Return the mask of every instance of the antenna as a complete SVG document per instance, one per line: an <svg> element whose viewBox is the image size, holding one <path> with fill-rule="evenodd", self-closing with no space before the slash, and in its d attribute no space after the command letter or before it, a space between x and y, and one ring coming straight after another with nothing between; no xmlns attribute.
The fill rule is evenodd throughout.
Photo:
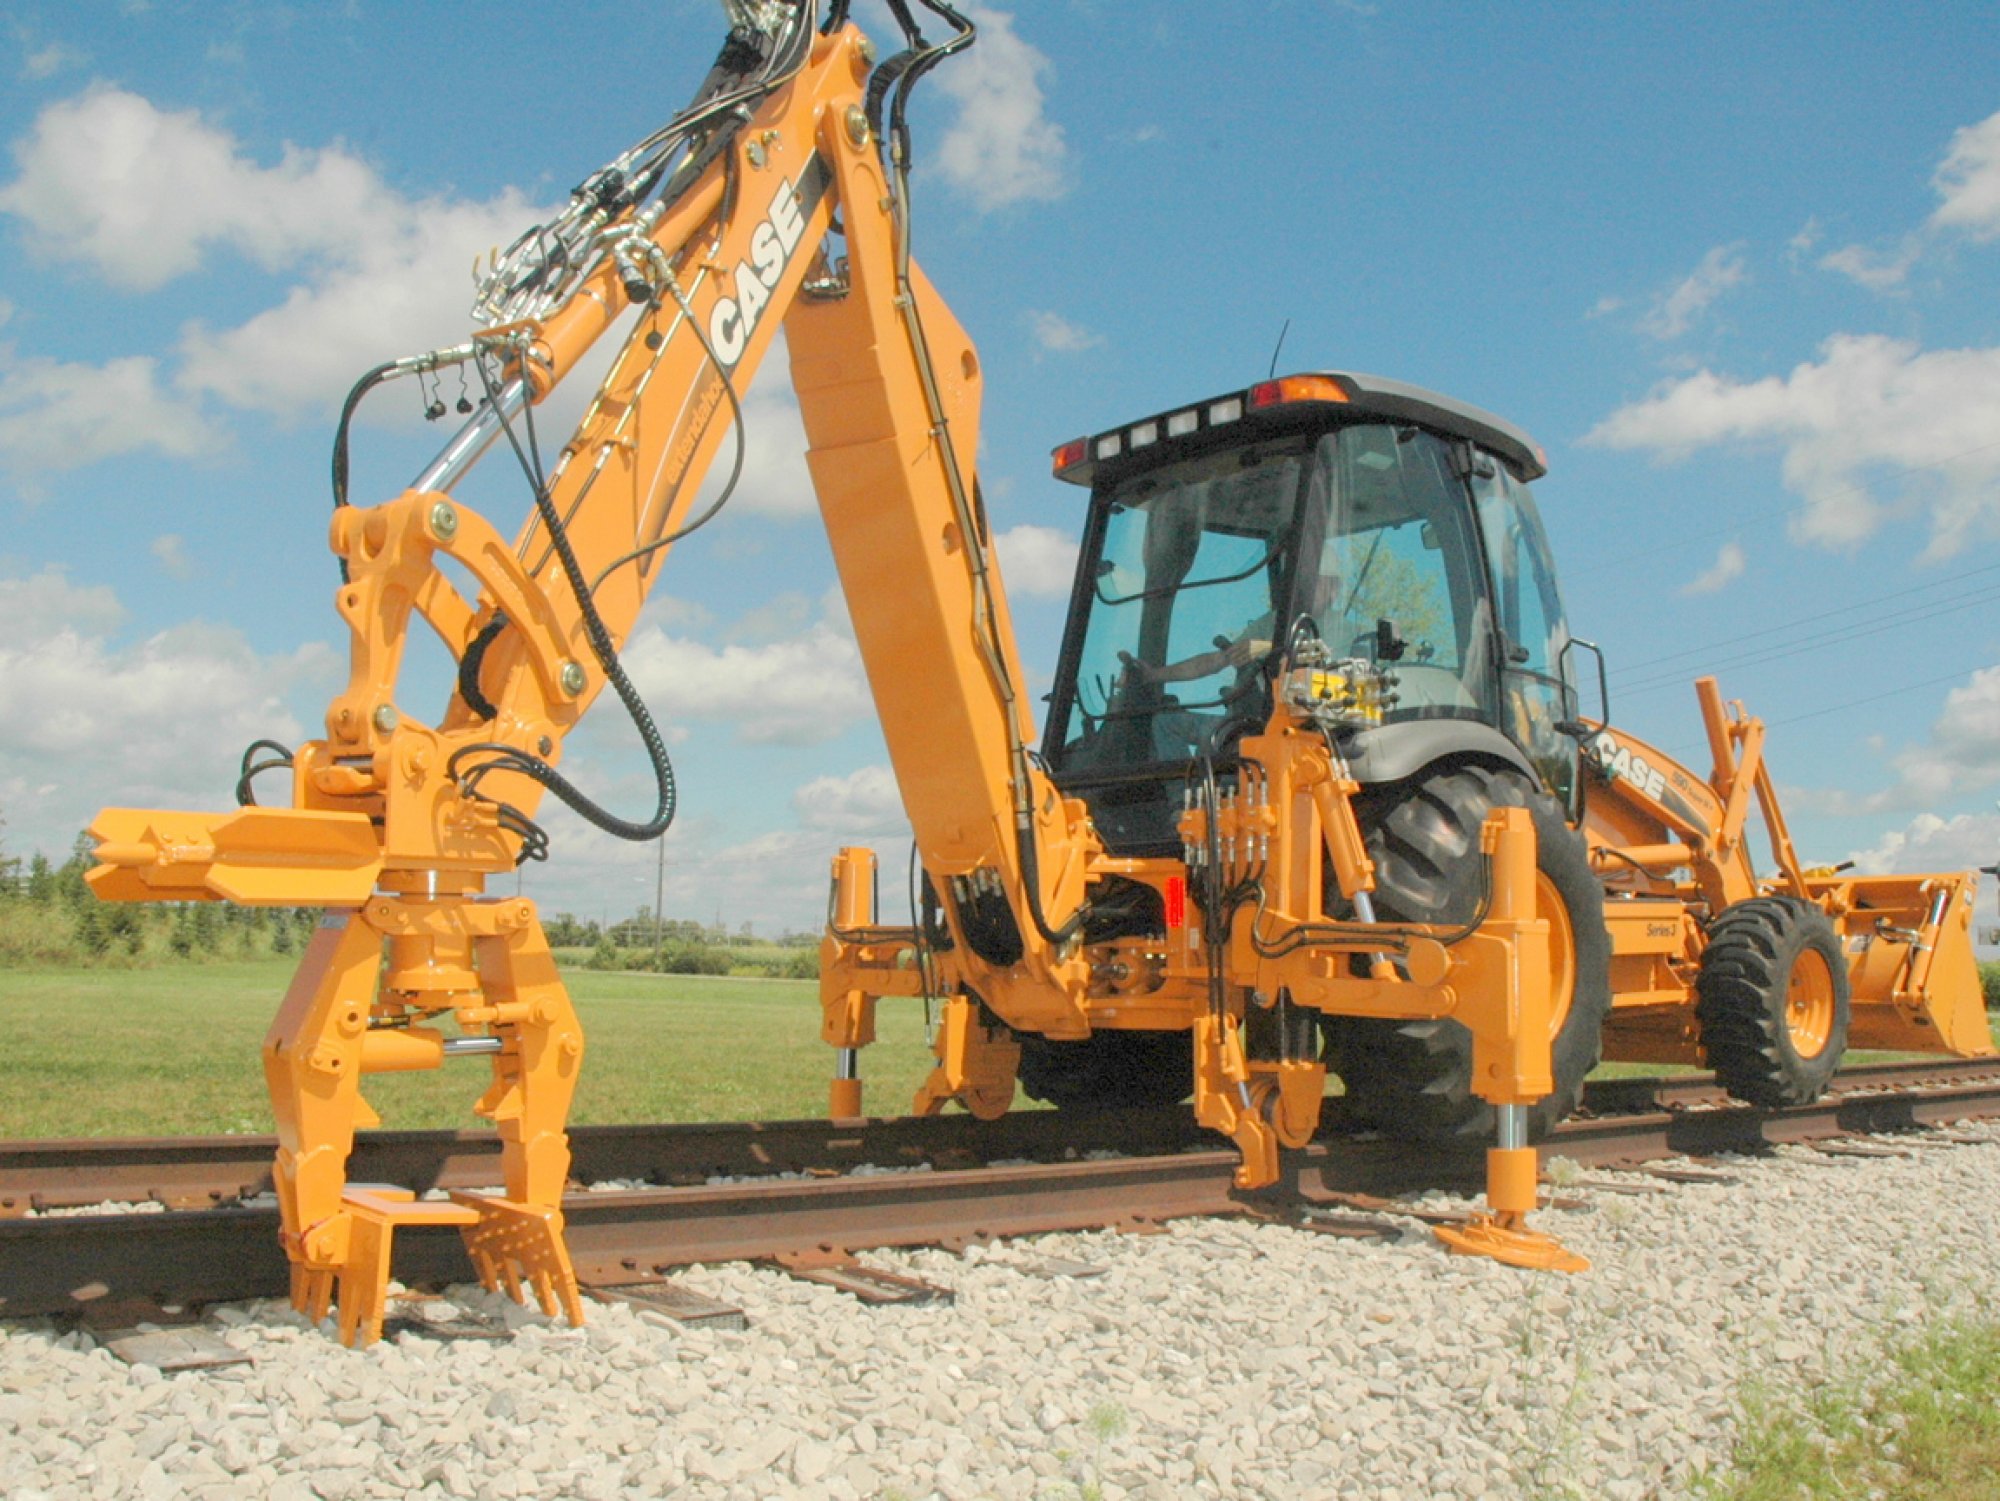
<svg viewBox="0 0 2000 1501"><path fill-rule="evenodd" d="M1267 379L1274 378L1278 358L1289 329L1290 319L1286 318L1282 327L1272 354Z"/></svg>

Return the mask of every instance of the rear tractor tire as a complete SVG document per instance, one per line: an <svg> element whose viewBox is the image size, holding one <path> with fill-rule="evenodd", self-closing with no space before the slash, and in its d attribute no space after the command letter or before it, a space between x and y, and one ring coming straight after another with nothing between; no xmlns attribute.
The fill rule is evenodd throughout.
<svg viewBox="0 0 2000 1501"><path fill-rule="evenodd" d="M1710 927L1697 981L1699 1037L1707 1062L1731 1096L1767 1108L1809 1103L1822 1093L1845 1052L1850 1012L1850 982L1839 936L1831 920L1817 907L1792 897L1759 897L1729 907Z"/></svg>
<svg viewBox="0 0 2000 1501"><path fill-rule="evenodd" d="M1105 1030L1076 1041L1055 1041L1026 1032L1018 1036L1021 1051L1018 1079L1025 1094L1063 1110L1112 1110L1178 1104L1192 1092L1192 1032Z"/></svg>
<svg viewBox="0 0 2000 1501"><path fill-rule="evenodd" d="M1566 823L1558 806L1520 771L1462 762L1369 793L1358 811L1376 874L1375 909L1381 921L1455 925L1472 920L1484 895L1484 864L1479 857L1481 827L1495 807L1526 807L1532 815L1537 841L1537 915L1549 919L1553 968L1552 1065L1554 1091L1529 1109L1530 1137L1537 1139L1577 1106L1585 1079L1601 1059L1601 1028L1610 1008L1609 953L1601 883L1590 867L1586 841ZM1399 1140L1436 1141L1491 1138L1496 1130L1495 1108L1472 1092L1473 1035L1462 1024L1448 1019L1408 1021L1342 1018L1330 1021L1330 1061L1342 1078L1352 1111L1361 1122Z"/></svg>

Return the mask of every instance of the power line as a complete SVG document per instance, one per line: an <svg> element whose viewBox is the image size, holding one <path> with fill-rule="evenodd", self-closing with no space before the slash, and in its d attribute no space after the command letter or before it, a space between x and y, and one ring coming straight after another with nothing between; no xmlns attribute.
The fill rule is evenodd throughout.
<svg viewBox="0 0 2000 1501"><path fill-rule="evenodd" d="M1993 662L1981 662L1954 672L1854 697L1834 705L1779 719L1765 721L1767 730L1865 708L1880 701L1965 678L1993 666ZM1686 743L1666 749L1666 753L1677 757L1704 748L1707 741Z"/></svg>
<svg viewBox="0 0 2000 1501"><path fill-rule="evenodd" d="M1911 595L1921 593L2000 569L2000 563L1993 563L1908 588L1862 600L1814 615L1796 618L1779 625L1748 632L1739 632L1717 641L1701 644L1658 657L1624 665L1618 671L1627 673L1692 656L1700 656L1716 648L1789 631Z"/></svg>
<svg viewBox="0 0 2000 1501"><path fill-rule="evenodd" d="M1758 666L1846 644L1883 631L1902 629L1982 604L2000 603L2000 588L1966 595L1932 608L1897 612L1803 643L1788 643L1778 648L1724 658L1710 665L1717 668ZM1652 677L1619 687L1622 694L1640 696L1677 684L1683 679L1680 671Z"/></svg>

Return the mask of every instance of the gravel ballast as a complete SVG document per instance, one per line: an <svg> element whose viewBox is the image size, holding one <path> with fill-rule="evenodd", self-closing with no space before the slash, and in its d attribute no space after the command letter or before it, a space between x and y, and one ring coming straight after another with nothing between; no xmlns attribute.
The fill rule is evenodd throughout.
<svg viewBox="0 0 2000 1501"><path fill-rule="evenodd" d="M459 1306L507 1320L509 1339L452 1341L409 1333L351 1352L274 1302L211 1309L204 1324L252 1363L166 1374L41 1323L0 1326L0 1490L17 1501L92 1498L616 1497L1033 1498L1067 1496L1514 1497L1572 1489L1616 1501L1675 1495L1727 1456L1744 1376L1799 1382L1864 1361L1882 1338L1999 1291L2000 1124L1954 1127L1981 1144L1913 1146L1908 1157L1833 1157L1802 1150L1718 1165L1737 1181L1630 1195L1566 1186L1583 1209L1543 1211L1540 1222L1595 1263L1582 1277L1529 1273L1447 1254L1413 1221L1391 1242L1346 1240L1242 1220L1182 1221L1159 1235L1075 1234L1028 1238L966 1252L870 1253L870 1263L955 1289L955 1306L874 1307L772 1270L739 1264L689 1269L682 1284L747 1312L746 1332L687 1326L624 1306L589 1305L590 1326L574 1331L471 1287L448 1291ZM1045 1275L1054 1258L1103 1269L1091 1278Z"/></svg>

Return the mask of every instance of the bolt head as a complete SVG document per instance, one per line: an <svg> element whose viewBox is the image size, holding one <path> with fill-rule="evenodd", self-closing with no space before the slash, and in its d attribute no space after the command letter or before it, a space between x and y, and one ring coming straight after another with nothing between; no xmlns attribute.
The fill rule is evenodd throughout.
<svg viewBox="0 0 2000 1501"><path fill-rule="evenodd" d="M372 717L372 722L376 730L385 734L393 732L399 724L399 713L392 704L384 703L376 708Z"/></svg>
<svg viewBox="0 0 2000 1501"><path fill-rule="evenodd" d="M570 659L563 664L560 674L560 685L563 691L572 697L578 696L583 692L587 681L585 672L580 663Z"/></svg>
<svg viewBox="0 0 2000 1501"><path fill-rule="evenodd" d="M860 106L849 106L845 116L845 124L852 144L858 147L866 146L871 136L866 112Z"/></svg>
<svg viewBox="0 0 2000 1501"><path fill-rule="evenodd" d="M767 155L765 148L760 142L751 141L746 148L746 158L750 166L754 169L762 169L766 163Z"/></svg>
<svg viewBox="0 0 2000 1501"><path fill-rule="evenodd" d="M440 501L432 506L428 514L428 520L431 531L441 541L450 541L455 534L460 522L455 508L450 502Z"/></svg>

